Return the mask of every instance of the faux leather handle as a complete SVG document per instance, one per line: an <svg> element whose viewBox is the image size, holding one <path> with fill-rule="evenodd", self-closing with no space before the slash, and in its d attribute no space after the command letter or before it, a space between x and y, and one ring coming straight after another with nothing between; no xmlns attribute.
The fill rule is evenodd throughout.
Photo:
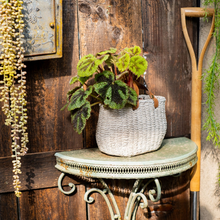
<svg viewBox="0 0 220 220"><path fill-rule="evenodd" d="M155 96L154 94L149 91L146 91L146 93L151 97L149 98L153 99L154 103L154 107L157 108L159 104L158 101L158 100Z"/></svg>

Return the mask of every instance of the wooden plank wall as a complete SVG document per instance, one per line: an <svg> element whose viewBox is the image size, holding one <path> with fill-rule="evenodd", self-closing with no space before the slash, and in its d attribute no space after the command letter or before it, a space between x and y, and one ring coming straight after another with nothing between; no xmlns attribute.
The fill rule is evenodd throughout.
<svg viewBox="0 0 220 220"><path fill-rule="evenodd" d="M94 109L90 120L83 135L78 135L73 131L68 111L59 111L65 103L67 91L71 88L68 84L70 78L76 74L76 65L80 56L90 53L95 53L110 47L122 48L137 45L141 46L149 63L149 67L146 76L146 80L151 90L157 95L163 95L167 98L166 107L168 124L167 137L190 136L190 107L191 75L190 60L181 29L180 18L180 7L196 6L196 0L187 0L183 1L175 0L77 0L63 0L63 58L59 59L27 62L27 92L28 106L29 154L22 159L22 187L23 193L18 202L13 194L10 149L10 129L4 125L4 116L0 110L0 220L20 219L25 220L42 220L46 219L57 220L84 220L89 219L94 220L98 219L109 220L110 216L103 199L98 194L94 194L95 203L87 206L83 199L84 191L93 186L73 177L65 178L64 185L71 181L77 184L77 192L70 196L63 195L57 188L57 180L60 172L54 168L55 162L54 153L58 151L79 149L96 146L95 137L95 127L98 115L98 109ZM189 170L177 178L162 178L163 191L162 198L157 204L150 203L147 210L138 210L137 219L157 219L182 220L189 219L190 208L189 203ZM109 184L116 198L123 216L128 197L133 181L109 180ZM197 38L195 22L189 19L187 26L195 47Z"/></svg>
<svg viewBox="0 0 220 220"><path fill-rule="evenodd" d="M190 100L191 86L191 64L186 45L183 38L180 15L180 8L194 6L196 5L196 1L189 0L181 1L159 1L150 0L146 1L142 1L143 28L144 32L143 37L144 51L149 64L146 80L150 88L155 94L165 96L166 100L166 108L168 127L166 137L176 137L185 135L189 137L190 133L190 106L191 98ZM197 37L197 23L191 19L187 19L187 23L188 31L196 51L197 51L196 45Z"/></svg>

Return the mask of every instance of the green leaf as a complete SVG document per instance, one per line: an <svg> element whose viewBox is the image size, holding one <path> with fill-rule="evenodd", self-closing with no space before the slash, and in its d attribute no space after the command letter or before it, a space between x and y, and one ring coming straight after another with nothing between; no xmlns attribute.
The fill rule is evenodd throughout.
<svg viewBox="0 0 220 220"><path fill-rule="evenodd" d="M147 61L142 57L137 55L135 56L133 56L130 60L129 70L130 70L136 75L139 77L145 72L148 66L148 65Z"/></svg>
<svg viewBox="0 0 220 220"><path fill-rule="evenodd" d="M130 53L134 56L135 55L139 55L141 52L141 50L139 46L133 46L135 47L127 48L124 50Z"/></svg>
<svg viewBox="0 0 220 220"><path fill-rule="evenodd" d="M97 83L102 82L112 83L114 80L114 74L110 71L104 71L100 73L95 75L95 79Z"/></svg>
<svg viewBox="0 0 220 220"><path fill-rule="evenodd" d="M75 76L71 78L69 84L71 85L76 82L79 81L78 76Z"/></svg>
<svg viewBox="0 0 220 220"><path fill-rule="evenodd" d="M124 107L127 102L128 96L128 86L123 82L119 80L116 80L109 88L106 93L106 97L104 101L104 103L110 107L110 108L115 109L119 109Z"/></svg>
<svg viewBox="0 0 220 220"><path fill-rule="evenodd" d="M115 48L111 48L108 50L99 52L97 55L111 54L112 54L116 53L117 49Z"/></svg>
<svg viewBox="0 0 220 220"><path fill-rule="evenodd" d="M117 66L120 72L122 72L126 70L128 68L130 60L130 57L127 53L125 54L119 58L117 62L116 61L116 66Z"/></svg>
<svg viewBox="0 0 220 220"><path fill-rule="evenodd" d="M133 89L129 87L128 94L129 94L128 98L127 103L132 105L134 106L138 105L137 104L138 99L137 94L134 89Z"/></svg>
<svg viewBox="0 0 220 220"><path fill-rule="evenodd" d="M72 120L74 130L75 130L80 134L85 127L86 123L86 120L90 117L91 113L91 107L89 102L87 101L81 106L82 107L78 109L74 111L74 112L71 116L71 122Z"/></svg>
<svg viewBox="0 0 220 220"><path fill-rule="evenodd" d="M77 65L78 76L81 77L88 77L93 75L97 70L99 64L97 64L97 61L96 56L95 58L92 54L88 54L90 55L87 55L81 58Z"/></svg>
<svg viewBox="0 0 220 220"><path fill-rule="evenodd" d="M74 88L73 89L68 91L67 94L67 102L61 109L61 111L65 109L69 104L70 99L73 93L77 91L77 90L81 88L80 86Z"/></svg>
<svg viewBox="0 0 220 220"><path fill-rule="evenodd" d="M71 111L75 109L79 108L85 104L88 97L92 92L92 88L90 85L90 88L89 86L85 92L83 88L78 89L71 97L70 102L68 108L69 111Z"/></svg>
<svg viewBox="0 0 220 220"><path fill-rule="evenodd" d="M96 80L98 83L94 85L94 90L95 88L96 93L102 97L104 101L104 104L109 106L110 108L115 109L119 109L124 107L127 102L128 96L128 86L123 82L119 80L114 81L114 74L109 71L104 71L96 76Z"/></svg>
<svg viewBox="0 0 220 220"><path fill-rule="evenodd" d="M63 111L68 105L68 103L67 103L59 110Z"/></svg>
<svg viewBox="0 0 220 220"><path fill-rule="evenodd" d="M69 100L69 96L70 96L76 91L82 87L79 86L74 88L73 89L68 91L67 93L67 97Z"/></svg>
<svg viewBox="0 0 220 220"><path fill-rule="evenodd" d="M111 55L110 54L108 58L105 62L105 64L109 65L107 66L112 66L114 62L113 60L113 56Z"/></svg>
<svg viewBox="0 0 220 220"><path fill-rule="evenodd" d="M97 65L101 65L102 63L108 59L109 55L105 55L104 57L97 58L97 60L95 61Z"/></svg>
<svg viewBox="0 0 220 220"><path fill-rule="evenodd" d="M84 85L84 84L91 76L87 77L79 77L78 79L80 83Z"/></svg>
<svg viewBox="0 0 220 220"><path fill-rule="evenodd" d="M134 55L139 55L141 52L141 48L138 46L134 46L131 50Z"/></svg>

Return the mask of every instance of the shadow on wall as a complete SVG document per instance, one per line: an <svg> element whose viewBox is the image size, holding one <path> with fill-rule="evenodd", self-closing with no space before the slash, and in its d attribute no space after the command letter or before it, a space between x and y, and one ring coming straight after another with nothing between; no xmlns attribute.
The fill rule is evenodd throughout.
<svg viewBox="0 0 220 220"><path fill-rule="evenodd" d="M212 210L210 210L203 206L201 206L200 209L200 218L202 216L203 219L212 220L219 220L220 218L219 216L214 217L211 211Z"/></svg>
<svg viewBox="0 0 220 220"><path fill-rule="evenodd" d="M220 165L220 152L219 148L216 148L211 142L206 140L207 134L207 132L206 131L202 131L202 155L201 153L202 160L208 159L208 157L210 157L212 158L214 163L218 164L219 167ZM216 183L214 187L214 196L217 198L219 198L218 200L218 204L216 204L216 208L217 206L219 210L220 209L220 184L219 179L220 181L220 177L216 176ZM220 220L220 215L215 218Z"/></svg>

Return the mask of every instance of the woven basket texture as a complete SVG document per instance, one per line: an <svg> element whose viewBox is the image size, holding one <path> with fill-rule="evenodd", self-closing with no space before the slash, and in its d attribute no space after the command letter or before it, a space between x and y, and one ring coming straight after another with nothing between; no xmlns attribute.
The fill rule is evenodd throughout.
<svg viewBox="0 0 220 220"><path fill-rule="evenodd" d="M147 95L139 95L139 108L136 110L132 110L132 108L128 107L118 110L109 109L105 108L101 105L100 106L99 116L96 133L96 140L100 151L107 154L117 156L133 156L156 150L160 147L166 133L167 125L166 117L165 112L165 103L166 99L160 96L156 96L160 105L155 109L153 100Z"/></svg>

